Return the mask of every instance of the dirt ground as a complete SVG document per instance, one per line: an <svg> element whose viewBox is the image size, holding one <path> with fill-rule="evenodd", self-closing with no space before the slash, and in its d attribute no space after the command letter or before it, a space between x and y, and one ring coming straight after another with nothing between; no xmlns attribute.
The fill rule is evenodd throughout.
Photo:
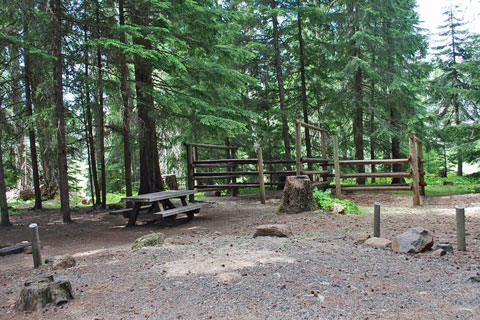
<svg viewBox="0 0 480 320"><path fill-rule="evenodd" d="M60 271L50 271L47 265L33 270L31 255L21 254L0 257L0 319L290 319L480 319L480 284L469 281L470 277L480 275L480 195L437 196L424 199L422 207L412 207L410 195L363 193L347 196L366 211L363 215L339 215L320 210L292 215L279 215L275 213L281 193L268 194L267 205L261 205L256 196L206 198L210 205L202 210L192 222L182 219L162 224L146 224L132 228L123 228L126 222L122 217L82 210L71 213L75 223L63 225L59 211L32 212L12 216L13 227L0 228L0 245L30 239L29 223L39 223L43 258L60 254L73 254L77 261L76 267ZM467 229L467 251L450 253L439 258L430 252L414 255L398 254L389 250L375 249L354 242L357 237L373 232L373 204L376 200L382 203L382 236L391 239L411 227L422 226L433 233L436 243L450 243L455 247L455 205L466 205ZM50 307L40 313L14 313L13 305L25 280L39 274L51 274L71 281L75 299L62 306ZM256 225L282 222L292 227L294 238L251 238ZM165 245L132 251L129 247L137 237L153 232L163 232L168 239Z"/></svg>

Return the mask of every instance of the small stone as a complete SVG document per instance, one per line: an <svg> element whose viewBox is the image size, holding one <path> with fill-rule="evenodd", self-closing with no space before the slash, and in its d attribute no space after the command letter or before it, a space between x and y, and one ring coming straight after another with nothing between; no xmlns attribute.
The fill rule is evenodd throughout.
<svg viewBox="0 0 480 320"><path fill-rule="evenodd" d="M45 260L45 263L50 265L51 266L53 270L58 270L67 269L72 267L76 265L76 261L75 260L71 255L61 255L57 256L51 257Z"/></svg>
<svg viewBox="0 0 480 320"><path fill-rule="evenodd" d="M371 238L370 235L362 235L358 237L357 237L355 241L356 244L359 244L366 243L364 242Z"/></svg>
<svg viewBox="0 0 480 320"><path fill-rule="evenodd" d="M473 276L469 278L469 281L475 283L480 283L480 276Z"/></svg>
<svg viewBox="0 0 480 320"><path fill-rule="evenodd" d="M335 203L334 202L333 209L332 207L333 212L339 214L343 214L345 213L345 209L341 204Z"/></svg>
<svg viewBox="0 0 480 320"><path fill-rule="evenodd" d="M228 282L233 282L241 278L242 276L241 274L232 272L228 272L224 273L220 273L218 276L218 279L223 282L227 283Z"/></svg>
<svg viewBox="0 0 480 320"><path fill-rule="evenodd" d="M268 225L263 225L257 226L255 232L253 236L254 238L259 237L271 236L274 237L289 237L293 236L293 234L289 226L284 224L272 224Z"/></svg>
<svg viewBox="0 0 480 320"><path fill-rule="evenodd" d="M431 248L434 242L432 234L427 230L421 227L414 227L416 228L411 228L402 234L394 238L392 244L392 248L395 252L406 253L416 253L423 252Z"/></svg>
<svg viewBox="0 0 480 320"><path fill-rule="evenodd" d="M434 251L433 254L435 256L442 256L446 254L446 251L443 249L438 249Z"/></svg>
<svg viewBox="0 0 480 320"><path fill-rule="evenodd" d="M363 243L371 247L384 249L391 248L393 242L388 239L376 237L373 237L368 239Z"/></svg>
<svg viewBox="0 0 480 320"><path fill-rule="evenodd" d="M132 250L134 249L138 249L143 247L160 245L164 243L165 238L164 234L160 233L153 233L146 235L136 239L133 245L132 246Z"/></svg>
<svg viewBox="0 0 480 320"><path fill-rule="evenodd" d="M435 246L434 250L441 249L445 250L446 253L452 253L453 251L453 246L451 244L445 243L440 243Z"/></svg>

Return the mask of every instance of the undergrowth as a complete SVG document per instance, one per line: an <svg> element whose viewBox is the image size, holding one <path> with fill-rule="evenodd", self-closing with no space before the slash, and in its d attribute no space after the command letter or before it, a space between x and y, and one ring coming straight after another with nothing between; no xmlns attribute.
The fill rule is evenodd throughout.
<svg viewBox="0 0 480 320"><path fill-rule="evenodd" d="M350 214L358 214L362 213L361 209L352 201L347 199L342 200L340 199L330 197L330 191L314 191L314 198L318 206L329 211L332 210L335 203L342 205L345 209L345 213Z"/></svg>

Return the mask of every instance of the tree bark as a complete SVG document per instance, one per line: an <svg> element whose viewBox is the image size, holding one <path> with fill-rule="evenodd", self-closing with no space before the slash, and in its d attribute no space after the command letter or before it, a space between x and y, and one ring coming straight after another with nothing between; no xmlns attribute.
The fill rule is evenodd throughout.
<svg viewBox="0 0 480 320"><path fill-rule="evenodd" d="M99 157L100 162L101 182L101 209L106 209L106 178L105 155L105 136L104 113L104 101L103 78L103 71L102 62L101 51L99 46L97 46L97 59L98 79L97 83L98 93L97 114L96 118L97 122L96 127L96 131L98 135ZM96 33L97 39L100 38L100 5L98 0L96 2L96 24L97 22Z"/></svg>
<svg viewBox="0 0 480 320"><path fill-rule="evenodd" d="M40 186L39 174L38 159L36 145L36 139L33 122L29 127L29 135L30 147L32 170L34 188L35 196L35 204L33 208L35 210L42 208L42 196ZM31 92L31 87L32 83L31 78L31 71L30 54L28 49L24 49L24 78L26 107L27 111L27 115L31 120L33 116L33 108ZM25 16L24 19L24 36L28 35L28 23Z"/></svg>
<svg viewBox="0 0 480 320"><path fill-rule="evenodd" d="M291 160L291 151L289 130L287 118L287 109L286 105L284 83L280 50L280 43L278 27L278 22L277 15L275 11L277 5L275 0L271 0L272 17L273 31L273 40L275 55L275 64L279 95L281 114L282 130L282 134L284 142L285 152L285 156L287 160ZM289 169L290 165L285 166Z"/></svg>
<svg viewBox="0 0 480 320"><path fill-rule="evenodd" d="M402 158L401 149L401 144L400 140L397 136L393 136L391 139L391 149L392 157L393 159L397 159ZM391 107L390 114L390 119L391 125L395 128L397 121L395 114L395 111ZM393 164L392 167L392 171L395 172L401 172L402 170L402 165L400 164ZM392 184L403 183L405 182L404 178L392 178Z"/></svg>
<svg viewBox="0 0 480 320"><path fill-rule="evenodd" d="M3 140L2 133L0 130L0 203L1 217L0 226L10 226L11 224L9 218L8 205L6 195L7 190L6 189L5 177L4 173L3 160L3 155L2 142ZM0 119L2 123L5 123L4 115L0 109ZM2 104L2 99L0 96L0 107Z"/></svg>
<svg viewBox="0 0 480 320"><path fill-rule="evenodd" d="M298 26L299 52L300 71L301 77L301 91L302 101L303 119L305 123L309 123L308 110L307 92L306 83L305 60L304 41L303 43L302 25L301 14L302 0L298 0L297 24ZM311 142L310 135L310 130L307 128L305 128L305 144L306 148L307 158L312 158ZM312 171L313 163L308 163L308 169Z"/></svg>
<svg viewBox="0 0 480 320"><path fill-rule="evenodd" d="M353 127L355 151L355 160L364 160L363 122L363 74L361 69L357 69L355 72L353 81L354 95L354 105L355 107L353 121ZM352 13L354 20L352 37L359 29L358 17L355 16L359 14L359 9L358 0L353 1ZM353 41L353 56L361 59L361 48L357 41ZM363 165L359 165L357 168L357 173L364 173L365 169ZM365 184L365 178L356 178L357 184Z"/></svg>
<svg viewBox="0 0 480 320"><path fill-rule="evenodd" d="M52 54L55 58L53 65L54 95L55 105L55 116L58 153L59 182L61 202L61 209L63 216L63 222L68 223L72 222L70 214L69 195L68 173L66 144L65 127L65 111L63 99L63 86L62 77L63 69L62 46L62 0L53 0L50 4L51 8L52 16L51 22L53 39Z"/></svg>
<svg viewBox="0 0 480 320"><path fill-rule="evenodd" d="M95 196L92 200L94 204L95 210L99 204L100 206L101 200L100 189L98 180L98 176L96 158L95 145L93 131L93 126L91 106L90 93L90 86L89 81L86 81L85 87L86 103L86 120L88 145L90 148L89 152L90 160L89 162L92 173L92 178L95 192ZM85 54L85 78L88 79L89 77L89 59L88 48L86 46L84 56ZM84 32L85 38L85 42L89 41L88 40L87 30L85 27Z"/></svg>
<svg viewBox="0 0 480 320"><path fill-rule="evenodd" d="M121 52L120 55L121 88L122 99L123 103L123 113L122 111L123 123L124 161L126 196L131 196L133 191L132 188L132 159L130 139L131 134L130 131L130 117L131 109L129 101L130 97L130 87L128 83L129 73L128 65L125 53ZM124 0L119 0L119 20L120 26L125 26L124 4ZM125 32L121 32L121 41L126 44L126 39Z"/></svg>
<svg viewBox="0 0 480 320"><path fill-rule="evenodd" d="M141 122L141 131L139 137L140 157L140 183L139 194L161 191L163 189L158 158L159 159L157 147L156 130L154 115L153 80L153 67L150 61L137 54L134 61L135 69L136 92L138 115ZM150 5L143 3L135 3L132 15L133 23L140 26L149 26ZM142 30L142 36L138 36L134 38L134 43L141 46L146 50L151 50L152 46L151 41L146 38L147 33Z"/></svg>

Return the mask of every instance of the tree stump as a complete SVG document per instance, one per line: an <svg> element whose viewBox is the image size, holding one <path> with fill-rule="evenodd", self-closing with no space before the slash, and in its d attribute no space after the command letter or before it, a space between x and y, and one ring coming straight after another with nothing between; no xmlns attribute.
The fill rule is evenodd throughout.
<svg viewBox="0 0 480 320"><path fill-rule="evenodd" d="M298 176L287 176L286 182L282 197L278 211L280 213L297 213L314 210L316 206L313 196L313 191L311 181L307 175L300 175Z"/></svg>
<svg viewBox="0 0 480 320"><path fill-rule="evenodd" d="M59 280L55 281L52 275L47 276L41 276L35 279L26 281L24 285L25 286L20 293L19 298L15 304L15 311L38 311L44 308L49 304L58 305L66 303L73 298L71 283L65 280Z"/></svg>
<svg viewBox="0 0 480 320"><path fill-rule="evenodd" d="M178 190L178 186L177 179L175 174L168 174L166 175L162 175L162 177L169 191L170 190Z"/></svg>

